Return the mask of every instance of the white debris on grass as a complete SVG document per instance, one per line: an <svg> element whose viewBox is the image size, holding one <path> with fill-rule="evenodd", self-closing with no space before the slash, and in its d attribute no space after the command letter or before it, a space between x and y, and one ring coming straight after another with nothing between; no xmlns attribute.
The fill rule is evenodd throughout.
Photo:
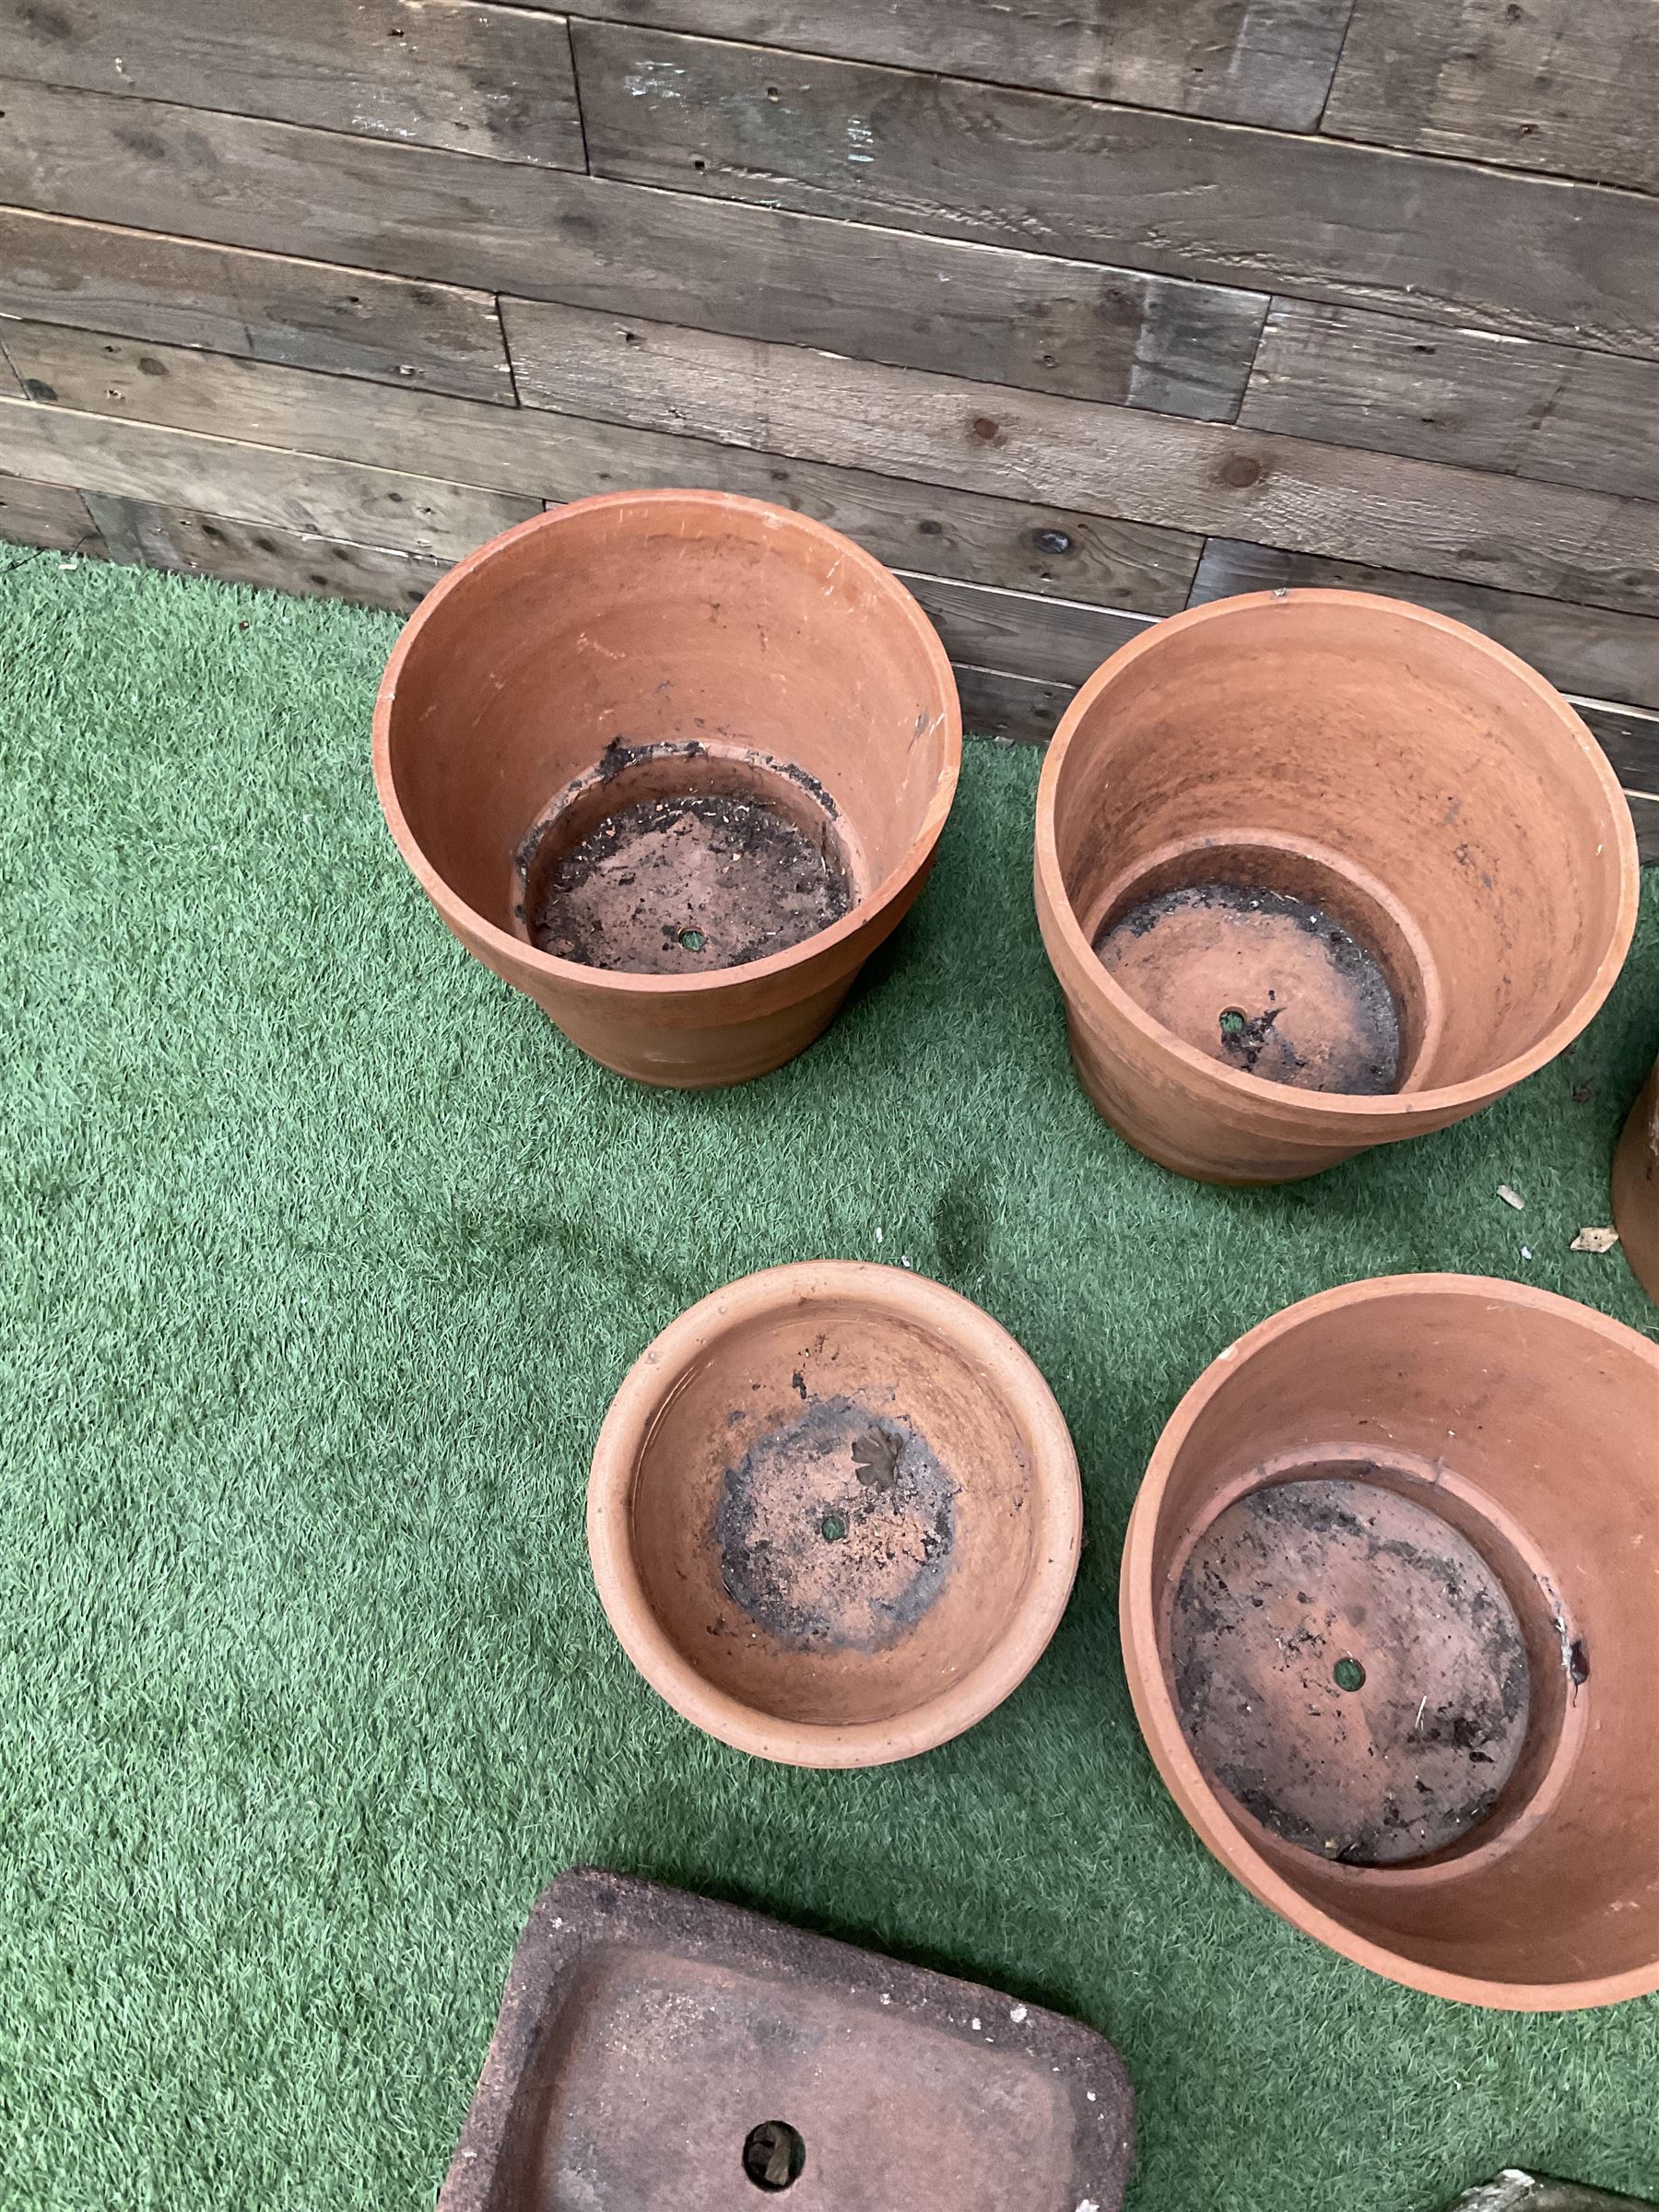
<svg viewBox="0 0 1659 2212"><path fill-rule="evenodd" d="M1614 1227L1584 1226L1571 1241L1569 1248L1571 1252L1604 1255L1614 1250L1619 1242L1618 1231Z"/></svg>
<svg viewBox="0 0 1659 2212"><path fill-rule="evenodd" d="M1507 1205L1516 1210L1524 1210L1525 1201L1509 1183L1502 1183L1498 1186L1497 1195Z"/></svg>

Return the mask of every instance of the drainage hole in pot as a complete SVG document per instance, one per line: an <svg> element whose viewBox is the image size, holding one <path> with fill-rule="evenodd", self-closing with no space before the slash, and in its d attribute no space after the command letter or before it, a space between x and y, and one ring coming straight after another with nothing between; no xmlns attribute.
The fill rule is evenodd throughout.
<svg viewBox="0 0 1659 2212"><path fill-rule="evenodd" d="M1365 1095L1392 1092L1398 1086L1403 1056L1401 1012L1382 961L1369 946L1314 900L1257 884L1216 880L1161 888L1116 907L1095 937L1095 954L1124 991L1166 1029L1230 1069L1277 1083L1316 1091Z"/></svg>
<svg viewBox="0 0 1659 2212"><path fill-rule="evenodd" d="M801 806L768 805L756 771L754 791L676 792L625 805L541 867L530 861L525 903L530 940L547 953L606 971L673 975L733 968L790 948L836 923L854 903L852 881L829 819L803 826Z"/></svg>
<svg viewBox="0 0 1659 2212"><path fill-rule="evenodd" d="M846 1535L846 1522L839 1515L831 1514L825 1517L820 1525L820 1535L826 1542L840 1542Z"/></svg>
<svg viewBox="0 0 1659 2212"><path fill-rule="evenodd" d="M1351 1656L1344 1656L1336 1661L1333 1670L1333 1679L1338 1689L1347 1692L1357 1691L1363 1687L1366 1678L1365 1670L1361 1663Z"/></svg>
<svg viewBox="0 0 1659 2212"><path fill-rule="evenodd" d="M800 2133L788 2123L773 2120L758 2124L745 2138L742 2154L743 2171L749 2181L759 2188L774 2193L788 2189L799 2179L806 2164L806 2147Z"/></svg>

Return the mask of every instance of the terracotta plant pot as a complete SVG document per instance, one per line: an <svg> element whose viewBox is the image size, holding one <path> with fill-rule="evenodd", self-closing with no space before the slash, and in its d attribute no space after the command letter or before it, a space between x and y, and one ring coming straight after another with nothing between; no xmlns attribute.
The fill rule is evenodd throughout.
<svg viewBox="0 0 1659 2212"><path fill-rule="evenodd" d="M1657 1061L1626 1123L1613 1160L1612 1182L1614 1220L1628 1264L1651 1299L1659 1304L1659 1065Z"/></svg>
<svg viewBox="0 0 1659 2212"><path fill-rule="evenodd" d="M953 798L960 758L960 712L945 650L914 600L873 557L815 521L752 500L702 490L611 494L573 503L517 526L464 560L423 601L390 657L375 712L377 792L398 847L452 931L493 971L536 1000L576 1044L609 1067L658 1086L700 1088L735 1083L773 1069L804 1049L830 1021L864 960L898 924L923 885Z"/></svg>
<svg viewBox="0 0 1659 2212"><path fill-rule="evenodd" d="M1525 2011L1598 2006L1659 1989L1659 1751L1651 1677L1659 1598L1659 1348L1624 1326L1548 1292L1488 1278L1427 1275L1356 1283L1290 1306L1230 1347L1184 1395L1158 1443L1131 1517L1122 1571L1122 1637L1135 1712L1164 1781L1210 1851L1259 1899L1334 1949L1396 1981L1450 1998Z"/></svg>
<svg viewBox="0 0 1659 2212"><path fill-rule="evenodd" d="M1077 1465L1063 1417L1034 1363L993 1319L949 1289L911 1273L861 1263L818 1262L775 1268L728 1285L684 1312L641 1354L612 1402L595 1447L589 1488L588 1539L598 1593L621 1643L648 1682L686 1718L719 1739L759 1757L810 1767L873 1766L923 1753L973 1725L1016 1688L1049 1642L1073 1585L1081 1535Z"/></svg>
<svg viewBox="0 0 1659 2212"><path fill-rule="evenodd" d="M1543 679L1498 645L1441 615L1365 594L1295 589L1219 601L1162 621L1114 654L1076 695L1048 751L1037 805L1036 896L1044 941L1065 998L1073 1059L1100 1112L1137 1148L1181 1173L1218 1182L1266 1182L1311 1175L1371 1146L1444 1126L1482 1108L1556 1055L1589 1022L1616 979L1635 927L1638 872L1630 812L1604 755L1573 711Z"/></svg>

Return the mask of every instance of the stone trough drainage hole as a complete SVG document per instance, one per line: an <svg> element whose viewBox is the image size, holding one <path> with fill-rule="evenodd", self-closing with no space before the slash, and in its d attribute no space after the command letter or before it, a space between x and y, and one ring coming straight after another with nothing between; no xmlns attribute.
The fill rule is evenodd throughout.
<svg viewBox="0 0 1659 2212"><path fill-rule="evenodd" d="M750 2131L743 2145L742 2162L747 2178L758 2187L772 2194L788 2189L799 2179L806 2162L806 2147L800 2133L788 2123L774 2120L760 2124Z"/></svg>

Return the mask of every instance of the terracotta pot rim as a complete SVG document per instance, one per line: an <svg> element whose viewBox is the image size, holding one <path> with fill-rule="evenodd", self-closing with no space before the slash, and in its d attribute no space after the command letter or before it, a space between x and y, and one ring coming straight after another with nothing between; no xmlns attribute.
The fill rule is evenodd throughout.
<svg viewBox="0 0 1659 2212"><path fill-rule="evenodd" d="M1055 829L1055 793L1069 747L1086 713L1129 665L1171 633L1251 612L1314 602L1344 605L1364 614L1405 618L1457 639L1512 675L1557 712L1607 799L1621 859L1619 912L1612 938L1588 986L1547 1035L1523 1054L1455 1085L1381 1095L1355 1095L1299 1089L1287 1094L1304 1124L1404 1122L1432 1116L1452 1118L1512 1088L1557 1057L1600 1009L1618 976L1634 936L1640 900L1639 855L1627 802L1606 754L1571 705L1524 661L1468 626L1426 607L1369 593L1322 587L1292 587L1227 597L1164 618L1116 650L1074 694L1047 748L1036 802L1035 866L1049 912L1039 915L1052 957L1064 955L1077 981L1103 996L1130 1027L1200 1080L1238 1100L1287 1099L1286 1088L1217 1062L1158 1022L1104 970L1078 923L1059 866Z"/></svg>
<svg viewBox="0 0 1659 2212"><path fill-rule="evenodd" d="M562 504L512 526L465 556L423 598L396 641L381 680L373 713L372 772L382 808L403 858L447 923L495 953L568 986L585 987L608 998L711 1001L729 987L749 988L845 944L853 961L864 957L851 942L903 891L935 847L949 814L959 777L962 738L959 702L947 653L918 603L893 573L853 541L812 518L757 499L710 490L669 488L602 493ZM857 567L908 623L932 666L945 710L949 755L916 834L900 861L874 889L829 927L778 953L743 965L687 975L661 976L600 969L559 958L492 923L458 894L430 864L408 824L396 793L391 762L392 713L403 665L425 625L477 571L508 546L597 508L688 507L724 512L745 512L767 518L767 526L832 544L842 560Z"/></svg>
<svg viewBox="0 0 1659 2212"><path fill-rule="evenodd" d="M1120 1576L1120 1630L1126 1673L1136 1719L1158 1771L1183 1815L1215 1858L1259 1900L1299 1929L1350 1960L1400 1984L1434 1995L1489 2008L1520 2011L1564 2011L1603 2006L1659 1991L1659 1959L1618 1974L1547 1983L1497 1982L1430 1967L1364 1937L1307 1900L1233 1821L1188 1745L1162 1668L1152 1558L1158 1513L1179 1451L1209 1402L1245 1359L1310 1320L1341 1308L1419 1295L1448 1295L1559 1314L1589 1333L1641 1353L1659 1376L1659 1347L1627 1325L1559 1293L1508 1279L1452 1273L1427 1273L1372 1277L1335 1287L1281 1309L1222 1348L1184 1394L1159 1436L1135 1500L1126 1533Z"/></svg>
<svg viewBox="0 0 1659 2212"><path fill-rule="evenodd" d="M646 1681L686 1720L737 1749L778 1762L815 1768L854 1768L890 1763L936 1747L982 1721L1018 1686L1047 1647L1064 1613L1075 1581L1082 1537L1082 1487L1071 1435L1053 1392L1030 1356L997 1321L955 1290L912 1272L869 1261L825 1260L790 1263L739 1278L699 1300L667 1325L633 1363L607 1409L594 1452L588 1490L586 1535L600 1601L623 1649ZM853 1300L927 1329L965 1356L1003 1401L1015 1406L1030 1441L1033 1495L1049 1534L1019 1608L996 1643L960 1681L905 1712L880 1721L837 1724L783 1720L713 1688L683 1657L661 1629L634 1563L629 1526L630 1499L639 1453L692 1361L747 1318L830 1300Z"/></svg>

